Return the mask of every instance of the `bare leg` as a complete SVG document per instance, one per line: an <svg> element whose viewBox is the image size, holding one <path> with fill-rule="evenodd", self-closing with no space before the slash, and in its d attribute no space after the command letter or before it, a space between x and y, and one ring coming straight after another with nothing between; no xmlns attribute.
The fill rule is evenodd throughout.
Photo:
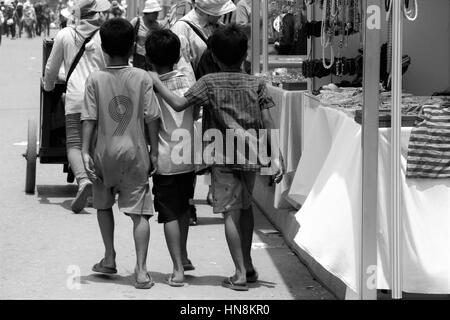
<svg viewBox="0 0 450 320"><path fill-rule="evenodd" d="M241 244L245 267L248 272L252 272L254 269L251 256L251 252L252 240L254 228L254 219L252 207L251 206L247 209L243 209L241 214L239 223L241 232Z"/></svg>
<svg viewBox="0 0 450 320"><path fill-rule="evenodd" d="M181 244L180 227L177 219L169 222L164 224L164 230L166 241L168 248L173 264L173 275L172 280L176 282L184 282L184 272L182 260L181 255Z"/></svg>
<svg viewBox="0 0 450 320"><path fill-rule="evenodd" d="M139 284L145 282L149 280L147 273L147 269L146 264L147 256L150 234L150 228L148 220L149 216L129 214L133 222L133 233L135 244L136 253L136 257L137 261L135 270L136 274L136 280Z"/></svg>
<svg viewBox="0 0 450 320"><path fill-rule="evenodd" d="M187 242L189 227L189 217L190 211L188 208L188 211L179 217L178 222L179 227L180 231L180 238L181 252L181 256L183 264L188 264Z"/></svg>
<svg viewBox="0 0 450 320"><path fill-rule="evenodd" d="M101 233L101 234L105 248L104 266L109 267L115 268L116 266L115 260L116 254L114 247L114 220L113 213L112 209L108 209L104 210L97 210L97 218Z"/></svg>
<svg viewBox="0 0 450 320"><path fill-rule="evenodd" d="M233 283L246 283L246 272L241 242L241 233L239 229L239 222L240 210L232 210L224 214L225 230L225 234L230 253L232 257L236 269L235 274L232 278Z"/></svg>

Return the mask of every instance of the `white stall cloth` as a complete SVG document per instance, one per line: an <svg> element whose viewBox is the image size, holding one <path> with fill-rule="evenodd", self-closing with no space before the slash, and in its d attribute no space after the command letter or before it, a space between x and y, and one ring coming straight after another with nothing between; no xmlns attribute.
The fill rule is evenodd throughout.
<svg viewBox="0 0 450 320"><path fill-rule="evenodd" d="M343 281L352 290L358 293L358 264L360 260L359 246L361 241L360 235L362 187L361 167L362 163L361 128L350 115L340 109L324 106L311 97L304 97L306 103L305 116L305 144L302 157L300 161L289 192L289 197L303 205L295 216L301 227L294 240L297 244L330 272ZM450 294L450 179L405 179L406 157L411 128L402 128L402 141L401 145L402 159L402 172L403 260L403 291L414 293ZM378 211L377 241L378 247L378 289L388 289L390 281L389 232L391 226L389 213L390 189L390 128L381 128L379 132Z"/></svg>
<svg viewBox="0 0 450 320"><path fill-rule="evenodd" d="M276 106L275 110L271 110L272 118L279 129L280 145L280 150L284 159L286 171L282 181L275 186L274 207L278 209L291 209L294 207L298 207L296 203L291 201L287 196L290 187L301 155L301 132L302 118L301 114L302 98L304 91L289 91L269 85L268 92L274 101Z"/></svg>

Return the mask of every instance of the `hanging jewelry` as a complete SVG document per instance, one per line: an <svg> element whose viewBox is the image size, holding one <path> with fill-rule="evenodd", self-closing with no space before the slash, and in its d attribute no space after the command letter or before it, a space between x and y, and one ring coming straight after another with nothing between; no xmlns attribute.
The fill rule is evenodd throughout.
<svg viewBox="0 0 450 320"><path fill-rule="evenodd" d="M392 0L385 0L386 14L386 21L390 21L389 20L391 16L392 8Z"/></svg>
<svg viewBox="0 0 450 320"><path fill-rule="evenodd" d="M414 0L414 4L413 9L408 10L409 4L409 0L407 5L407 3L404 4L403 8L404 16L410 21L414 21L417 19L418 15L418 5L417 0ZM412 16L411 14L412 12Z"/></svg>
<svg viewBox="0 0 450 320"><path fill-rule="evenodd" d="M335 4L335 0L324 0L324 4L323 8L321 36L322 56L322 63L325 69L330 69L334 63L334 52L332 44L332 38L334 34L334 31L331 20L331 10L332 4ZM331 63L328 65L326 64L325 49L330 45Z"/></svg>
<svg viewBox="0 0 450 320"><path fill-rule="evenodd" d="M327 65L326 63L325 54L325 47L322 47L322 55L323 59L322 60L323 66L325 69L329 69L333 66L334 62L334 50L332 45L330 45L330 54L331 58L330 59L330 64Z"/></svg>

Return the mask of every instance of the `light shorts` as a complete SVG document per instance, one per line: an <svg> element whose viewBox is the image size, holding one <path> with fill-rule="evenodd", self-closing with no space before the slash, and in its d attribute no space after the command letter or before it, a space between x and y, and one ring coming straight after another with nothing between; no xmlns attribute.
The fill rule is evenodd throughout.
<svg viewBox="0 0 450 320"><path fill-rule="evenodd" d="M120 211L127 214L146 215L153 216L152 202L149 184L138 185L134 186L128 185L120 185L112 187L106 187L102 182L93 182L93 207L98 210L104 210L112 208L115 202L115 197L118 193L118 206Z"/></svg>
<svg viewBox="0 0 450 320"><path fill-rule="evenodd" d="M234 210L248 209L251 205L252 197L251 195L254 187L256 172L240 171L234 170L224 167L213 167L211 174L211 181L213 200L213 213L223 213Z"/></svg>

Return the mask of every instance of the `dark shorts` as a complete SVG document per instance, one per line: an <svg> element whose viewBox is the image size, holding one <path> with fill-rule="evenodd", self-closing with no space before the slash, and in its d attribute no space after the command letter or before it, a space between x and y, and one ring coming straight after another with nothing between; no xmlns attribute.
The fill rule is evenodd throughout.
<svg viewBox="0 0 450 320"><path fill-rule="evenodd" d="M189 207L190 209L189 201L194 192L195 172L193 172L171 175L153 175L153 181L154 207L158 214L158 223L165 223L177 220L180 215L188 213Z"/></svg>

